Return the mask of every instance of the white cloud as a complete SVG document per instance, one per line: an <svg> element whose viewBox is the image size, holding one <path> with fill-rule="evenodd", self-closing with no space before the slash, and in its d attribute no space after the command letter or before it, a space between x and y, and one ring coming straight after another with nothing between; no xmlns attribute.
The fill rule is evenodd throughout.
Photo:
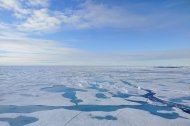
<svg viewBox="0 0 190 126"><path fill-rule="evenodd" d="M21 8L21 4L19 0L0 0L0 7L2 8L9 9L12 10L10 9L15 10L19 10Z"/></svg>
<svg viewBox="0 0 190 126"><path fill-rule="evenodd" d="M16 26L9 24L5 23L1 23L0 21L0 39L5 39L10 38L8 39L12 38L17 39L22 38L22 39L26 37L28 34L23 32L18 32L15 27Z"/></svg>
<svg viewBox="0 0 190 126"><path fill-rule="evenodd" d="M12 11L16 21L12 24L8 24L6 25L12 25L6 28L9 28L9 31L14 28L14 31L21 32L30 32L36 33L37 32L49 32L58 29L62 21L61 21L60 17L53 12L48 9L49 1L50 0L9 0L3 1L5 0L0 0L0 8L1 8ZM4 23L2 26L0 23L0 28L1 30L4 25L5 27Z"/></svg>
<svg viewBox="0 0 190 126"><path fill-rule="evenodd" d="M21 31L27 31L31 32L32 31L45 32L54 31L55 29L62 28L61 25L66 28L83 29L90 28L113 27L120 28L135 27L141 25L146 22L146 18L142 16L139 15L126 12L125 10L117 7L109 7L103 4L98 4L91 1L86 1L77 5L80 7L77 9L67 8L63 8L63 10L62 11L58 11L50 10L48 7L49 3L50 4L49 0L34 0L30 1L16 0L0 0L0 7L5 9L12 10L17 19L19 23L17 23L17 28ZM33 8L33 6L41 6L38 8ZM26 5L30 6L31 7L26 7Z"/></svg>
<svg viewBox="0 0 190 126"><path fill-rule="evenodd" d="M122 28L133 27L139 25L140 25L143 23L145 23L146 19L145 17L127 12L122 8L114 7L110 7L103 4L97 4L87 1L81 5L81 9L75 10L70 10L72 14L66 19L62 21L66 23L67 24L72 25L77 28L92 28L111 27ZM70 19L69 22L67 19Z"/></svg>
<svg viewBox="0 0 190 126"><path fill-rule="evenodd" d="M60 18L55 15L51 15L49 11L46 9L42 9L38 10L34 10L32 15L31 16L27 18L25 22L17 26L19 30L30 31L38 31L36 32L40 31L45 32L52 31L58 29L61 24L61 22Z"/></svg>
<svg viewBox="0 0 190 126"><path fill-rule="evenodd" d="M27 0L27 4L30 6L38 6L45 7L49 6L49 0Z"/></svg>
<svg viewBox="0 0 190 126"><path fill-rule="evenodd" d="M8 24L2 23L0 21L0 30L3 30L1 31L5 30L9 29L9 28Z"/></svg>
<svg viewBox="0 0 190 126"><path fill-rule="evenodd" d="M24 16L28 15L30 12L30 10L26 9L25 10L22 4L21 0L0 0L0 8L2 8L13 11L15 16L18 18L22 18Z"/></svg>
<svg viewBox="0 0 190 126"><path fill-rule="evenodd" d="M46 32L53 31L59 27L62 21L58 18L61 18L57 16L56 13L52 12L48 9L49 1L50 0L0 0L0 8L1 8L12 11L14 16L16 17L15 22L17 22L18 23L14 23L14 28L16 28L20 31L25 31L32 32L30 31L37 32ZM0 25L0 29L2 26L3 25Z"/></svg>

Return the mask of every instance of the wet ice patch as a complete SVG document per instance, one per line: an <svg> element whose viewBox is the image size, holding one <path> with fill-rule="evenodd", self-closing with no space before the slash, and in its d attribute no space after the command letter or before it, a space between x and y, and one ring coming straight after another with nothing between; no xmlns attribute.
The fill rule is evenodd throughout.
<svg viewBox="0 0 190 126"><path fill-rule="evenodd" d="M23 116L19 116L15 118L0 118L0 121L8 122L10 126L24 126L28 124L34 123L34 122L38 121L38 118L32 117Z"/></svg>
<svg viewBox="0 0 190 126"><path fill-rule="evenodd" d="M107 99L107 96L105 94L101 93L97 93L96 96L98 98Z"/></svg>
<svg viewBox="0 0 190 126"><path fill-rule="evenodd" d="M68 92L67 92L62 95L64 97L70 99L71 102L76 104L77 106L80 102L84 101L82 100L77 98L76 96L76 92L72 91Z"/></svg>
<svg viewBox="0 0 190 126"><path fill-rule="evenodd" d="M150 104L146 102L142 101L128 100L129 101L137 103L139 103L139 105L129 105L126 107L130 108L137 109L149 112L150 114L158 116L163 118L170 119L185 118L181 116L177 113L173 111L175 110L171 107L164 106L160 106L152 104ZM162 111L165 111L165 113L160 112Z"/></svg>
<svg viewBox="0 0 190 126"><path fill-rule="evenodd" d="M51 87L42 88L41 90L44 90L49 92L60 93L60 92L63 93L62 96L71 100L69 101L73 103L76 105L77 105L81 102L84 101L76 97L76 93L77 91L82 92L86 92L86 90L82 89L73 88L67 87L63 85L55 85Z"/></svg>
<svg viewBox="0 0 190 126"><path fill-rule="evenodd" d="M117 120L117 117L111 116L113 115L100 116L94 116L90 115L90 117L95 119L102 120Z"/></svg>
<svg viewBox="0 0 190 126"><path fill-rule="evenodd" d="M38 105L33 105L23 106L9 105L0 105L0 114L9 113L31 113L41 111L52 110L62 108L58 106L59 107L54 106L50 106Z"/></svg>
<svg viewBox="0 0 190 126"><path fill-rule="evenodd" d="M187 97L181 97L175 98L171 98L170 101L175 102L180 102L178 103L184 102L185 104L185 101L190 101L190 96L185 96Z"/></svg>
<svg viewBox="0 0 190 126"><path fill-rule="evenodd" d="M132 95L120 92L115 93L117 94L112 94L112 97L124 98L128 98L128 97L132 96Z"/></svg>
<svg viewBox="0 0 190 126"><path fill-rule="evenodd" d="M79 105L77 106L64 106L63 108L65 109L79 111L90 112L94 112L92 111L96 112L94 111L109 112L116 111L117 110L127 108L127 105Z"/></svg>

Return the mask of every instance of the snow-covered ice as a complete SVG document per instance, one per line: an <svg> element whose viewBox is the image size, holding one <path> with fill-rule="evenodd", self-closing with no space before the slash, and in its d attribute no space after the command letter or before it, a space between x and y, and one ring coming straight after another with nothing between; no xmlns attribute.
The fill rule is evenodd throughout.
<svg viewBox="0 0 190 126"><path fill-rule="evenodd" d="M190 126L190 67L86 67L47 66L49 67L40 66L2 66L0 69L0 126L83 126L135 126Z"/></svg>

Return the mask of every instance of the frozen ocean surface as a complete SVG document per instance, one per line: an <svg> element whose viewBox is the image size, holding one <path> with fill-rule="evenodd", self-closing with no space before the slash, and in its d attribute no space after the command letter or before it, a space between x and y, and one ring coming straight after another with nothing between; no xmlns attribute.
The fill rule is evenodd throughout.
<svg viewBox="0 0 190 126"><path fill-rule="evenodd" d="M2 66L0 69L0 126L86 126L151 126L190 126L190 67L80 67L52 66L47 67L27 66L23 67L15 66Z"/></svg>

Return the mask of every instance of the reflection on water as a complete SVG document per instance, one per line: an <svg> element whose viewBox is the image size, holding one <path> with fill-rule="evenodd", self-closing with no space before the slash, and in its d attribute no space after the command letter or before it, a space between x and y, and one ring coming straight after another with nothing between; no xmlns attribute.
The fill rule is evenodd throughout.
<svg viewBox="0 0 190 126"><path fill-rule="evenodd" d="M0 114L9 113L31 113L40 111L51 110L60 108L61 107L51 106L36 105L21 106L11 105L0 105Z"/></svg>

